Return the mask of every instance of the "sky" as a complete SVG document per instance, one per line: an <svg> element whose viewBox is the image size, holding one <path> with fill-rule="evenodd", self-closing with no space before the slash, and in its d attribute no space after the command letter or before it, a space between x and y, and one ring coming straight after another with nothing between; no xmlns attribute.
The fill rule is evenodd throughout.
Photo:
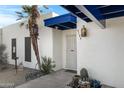
<svg viewBox="0 0 124 93"><path fill-rule="evenodd" d="M20 5L0 5L0 28L1 28L8 25L18 22L17 20L18 18L15 12L17 11L21 11L22 10ZM60 15L62 15L67 13L69 12L61 7L62 6L56 5L50 5L49 4L48 9L43 8L43 6L39 6L39 9L43 11L43 13L52 12L54 12Z"/></svg>

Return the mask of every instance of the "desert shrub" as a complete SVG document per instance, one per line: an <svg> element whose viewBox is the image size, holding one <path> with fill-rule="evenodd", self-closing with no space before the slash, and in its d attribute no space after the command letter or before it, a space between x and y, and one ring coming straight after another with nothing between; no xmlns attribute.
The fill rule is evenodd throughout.
<svg viewBox="0 0 124 93"><path fill-rule="evenodd" d="M56 67L55 63L56 62L51 59L53 58L48 57L44 56L46 57L42 57L41 71L46 74L48 74L54 71L53 69Z"/></svg>

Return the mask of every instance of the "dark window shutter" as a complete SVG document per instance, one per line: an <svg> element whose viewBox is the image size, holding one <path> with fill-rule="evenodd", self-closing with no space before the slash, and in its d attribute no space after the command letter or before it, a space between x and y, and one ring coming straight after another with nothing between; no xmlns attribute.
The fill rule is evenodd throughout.
<svg viewBox="0 0 124 93"><path fill-rule="evenodd" d="M14 40L13 38L11 42L12 46L12 50L11 51L12 55L12 59L15 59L16 55L16 39L14 37Z"/></svg>
<svg viewBox="0 0 124 93"><path fill-rule="evenodd" d="M25 61L31 62L31 38L29 37L25 37Z"/></svg>

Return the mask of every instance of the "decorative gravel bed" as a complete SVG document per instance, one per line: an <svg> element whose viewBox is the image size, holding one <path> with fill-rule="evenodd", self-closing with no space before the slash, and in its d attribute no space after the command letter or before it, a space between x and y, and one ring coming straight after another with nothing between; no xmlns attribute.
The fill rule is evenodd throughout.
<svg viewBox="0 0 124 93"><path fill-rule="evenodd" d="M23 70L18 70L16 74L16 70L15 70L13 65L9 65L8 68L0 71L0 88L4 88L15 87L19 85L23 84L31 80L41 76L45 74L38 75L37 74L38 72L38 71L33 69L27 68L23 68ZM32 76L34 75L36 75L38 76Z"/></svg>

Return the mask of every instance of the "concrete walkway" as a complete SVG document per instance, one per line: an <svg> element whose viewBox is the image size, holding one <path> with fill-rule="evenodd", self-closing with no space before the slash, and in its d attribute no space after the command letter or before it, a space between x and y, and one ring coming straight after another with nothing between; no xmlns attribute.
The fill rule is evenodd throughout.
<svg viewBox="0 0 124 93"><path fill-rule="evenodd" d="M72 80L72 76L76 74L77 73L70 72L63 70L59 70L61 71L58 71L48 75L40 77L40 78L30 81L24 84L17 87L18 88L63 88L68 87L66 85Z"/></svg>

